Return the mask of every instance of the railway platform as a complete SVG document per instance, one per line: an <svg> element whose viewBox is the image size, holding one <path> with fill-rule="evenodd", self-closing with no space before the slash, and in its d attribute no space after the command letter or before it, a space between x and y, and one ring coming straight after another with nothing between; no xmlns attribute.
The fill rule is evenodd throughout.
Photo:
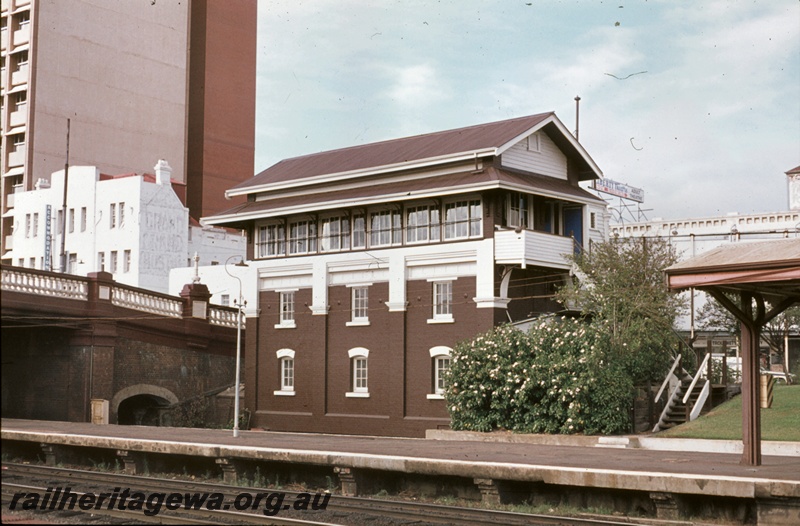
<svg viewBox="0 0 800 526"><path fill-rule="evenodd" d="M141 460L146 454L211 458L222 469L225 481L234 481L247 462L267 462L304 465L327 469L338 478L343 494L358 495L368 474L397 474L434 477L455 477L473 482L484 501L501 502L504 490L515 483L566 489L589 488L648 496L661 519L677 518L681 513L681 502L715 498L753 502L758 524L800 524L800 445L793 443L765 443L762 465L755 467L740 464L740 454L730 450L730 444L707 441L676 441L656 449L654 443L632 448L629 439L599 440L595 437L550 437L540 440L478 440L475 436L446 433L435 440L344 435L328 435L244 430L234 439L230 430L102 425L86 423L2 419L0 426L4 450L7 443L32 443L41 448L49 464L59 463L61 454L80 448L112 450L130 474L141 470Z"/></svg>

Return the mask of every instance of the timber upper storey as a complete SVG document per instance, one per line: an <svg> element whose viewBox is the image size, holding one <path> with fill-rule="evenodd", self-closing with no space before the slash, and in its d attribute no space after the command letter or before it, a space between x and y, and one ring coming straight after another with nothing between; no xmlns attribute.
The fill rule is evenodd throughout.
<svg viewBox="0 0 800 526"><path fill-rule="evenodd" d="M575 233L564 228L565 209L603 202L577 185L581 182L602 177L602 172L553 112L519 118L346 148L285 159L226 192L227 197L247 195L247 202L205 219L210 223L238 228L253 228L256 258L273 257L488 237L494 228L522 228L563 236ZM494 215L491 226L485 224L484 218Z"/></svg>

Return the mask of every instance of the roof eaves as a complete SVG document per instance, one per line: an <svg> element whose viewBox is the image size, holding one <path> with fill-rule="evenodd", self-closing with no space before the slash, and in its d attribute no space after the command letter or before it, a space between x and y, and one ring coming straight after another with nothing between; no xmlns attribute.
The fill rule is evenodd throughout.
<svg viewBox="0 0 800 526"><path fill-rule="evenodd" d="M371 167L363 169L327 174L273 184L268 183L252 186L238 186L225 191L225 197L229 199L238 196L264 192L284 190L292 188L322 184L333 182L340 182L344 179L356 178L421 168L497 155L497 148L491 147L481 149L416 160L407 162Z"/></svg>

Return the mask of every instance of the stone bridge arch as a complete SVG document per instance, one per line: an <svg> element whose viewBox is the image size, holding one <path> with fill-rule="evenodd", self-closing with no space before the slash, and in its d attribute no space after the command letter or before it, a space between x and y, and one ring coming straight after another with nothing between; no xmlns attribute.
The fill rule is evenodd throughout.
<svg viewBox="0 0 800 526"><path fill-rule="evenodd" d="M119 424L138 425L146 424L155 425L160 425L160 413L159 409L179 403L179 399L174 393L165 388L149 384L137 384L120 390L111 398L109 410L111 422ZM155 419L155 423L143 420L146 418ZM119 421L121 415L124 421ZM122 407L122 415L119 413Z"/></svg>

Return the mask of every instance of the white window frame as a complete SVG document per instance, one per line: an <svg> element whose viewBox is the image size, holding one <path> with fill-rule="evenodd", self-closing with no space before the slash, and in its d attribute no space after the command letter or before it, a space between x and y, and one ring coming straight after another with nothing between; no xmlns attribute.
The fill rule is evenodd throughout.
<svg viewBox="0 0 800 526"><path fill-rule="evenodd" d="M102 250L97 253L97 263L98 271L101 272L105 271L105 254Z"/></svg>
<svg viewBox="0 0 800 526"><path fill-rule="evenodd" d="M298 289L276 290L279 295L279 299L278 303L279 307L279 323L275 325L275 329L295 328L296 326L295 318L296 308L296 293Z"/></svg>
<svg viewBox="0 0 800 526"><path fill-rule="evenodd" d="M125 204L124 202L120 202L118 206L118 216L119 214L118 223L120 228L124 228L125 215L124 210Z"/></svg>
<svg viewBox="0 0 800 526"><path fill-rule="evenodd" d="M17 72L23 66L28 64L29 60L29 55L27 50L24 50L17 54L16 55Z"/></svg>
<svg viewBox="0 0 800 526"><path fill-rule="evenodd" d="M366 248L367 234L367 216L364 214L354 214L352 217L351 233L352 231L352 241L351 245L353 249L362 249Z"/></svg>
<svg viewBox="0 0 800 526"><path fill-rule="evenodd" d="M124 252L123 268L123 272L126 273L130 272L131 268L131 250L127 248Z"/></svg>
<svg viewBox="0 0 800 526"><path fill-rule="evenodd" d="M369 326L369 288L371 284L348 285L351 289L351 319L345 326Z"/></svg>
<svg viewBox="0 0 800 526"><path fill-rule="evenodd" d="M526 142L526 147L527 151L538 153L541 153L541 137L538 132L528 136Z"/></svg>
<svg viewBox="0 0 800 526"><path fill-rule="evenodd" d="M68 232L70 233L74 233L75 229L75 210L74 208L70 208L68 212Z"/></svg>
<svg viewBox="0 0 800 526"><path fill-rule="evenodd" d="M441 374L449 368L451 363L452 348L444 346L435 346L429 350L431 358L432 368L433 372L432 376L433 380L432 390L433 392L427 395L427 399L436 400L444 399L444 392L446 387ZM440 367L440 361L447 360L447 367Z"/></svg>
<svg viewBox="0 0 800 526"><path fill-rule="evenodd" d="M34 213L33 216L32 235L35 239L38 235L39 215L39 213Z"/></svg>
<svg viewBox="0 0 800 526"><path fill-rule="evenodd" d="M453 310L453 301L454 295L453 288L453 284L456 278L439 278L427 280L432 284L432 318L427 321L429 324L442 323L454 323Z"/></svg>
<svg viewBox="0 0 800 526"><path fill-rule="evenodd" d="M295 351L291 349L281 349L276 352L276 356L278 360L279 368L279 373L280 389L274 391L273 395L280 396L293 396L296 394L295 387Z"/></svg>
<svg viewBox="0 0 800 526"><path fill-rule="evenodd" d="M256 247L258 258L265 258L278 257L286 255L286 233L285 226L282 222L276 223L263 224L258 227Z"/></svg>
<svg viewBox="0 0 800 526"><path fill-rule="evenodd" d="M25 133L19 133L14 135L13 136L13 152L21 151L21 149L25 147L26 142Z"/></svg>
<svg viewBox="0 0 800 526"><path fill-rule="evenodd" d="M16 15L18 30L22 29L30 23L30 11L23 11Z"/></svg>
<svg viewBox="0 0 800 526"><path fill-rule="evenodd" d="M460 199L446 201L444 204L444 241L456 240L482 237L483 211L481 199L476 197L465 197ZM462 208L465 208L466 217L459 217ZM448 218L448 212L454 209L454 217ZM465 232L459 231L465 227Z"/></svg>
<svg viewBox="0 0 800 526"><path fill-rule="evenodd" d="M291 221L289 224L288 255L294 255L312 254L317 252L317 225L315 220L304 220Z"/></svg>
<svg viewBox="0 0 800 526"><path fill-rule="evenodd" d="M117 218L116 211L116 203L110 203L109 208L109 228L112 229L116 228L116 222Z"/></svg>
<svg viewBox="0 0 800 526"><path fill-rule="evenodd" d="M369 248L386 247L402 244L402 215L399 210L392 208L384 208L370 211L369 216Z"/></svg>
<svg viewBox="0 0 800 526"><path fill-rule="evenodd" d="M81 211L81 232L85 232L86 231L87 223L87 208L82 206Z"/></svg>
<svg viewBox="0 0 800 526"><path fill-rule="evenodd" d="M15 107L14 111L21 111L23 110L22 106L26 106L27 102L27 91L16 92L14 99L14 103Z"/></svg>
<svg viewBox="0 0 800 526"><path fill-rule="evenodd" d="M351 384L351 391L344 394L349 398L369 398L368 384L369 360L369 350L361 347L357 347L349 350L348 355L350 362ZM363 370L363 376L358 375L360 370Z"/></svg>
<svg viewBox="0 0 800 526"><path fill-rule="evenodd" d="M593 230L599 230L598 221L597 222L598 217L598 213L595 211L590 211L589 214L589 228Z"/></svg>
<svg viewBox="0 0 800 526"><path fill-rule="evenodd" d="M441 228L440 211L437 205L423 204L412 206L408 206L405 211L406 225L405 231L407 244L421 244L441 241Z"/></svg>
<svg viewBox="0 0 800 526"><path fill-rule="evenodd" d="M507 199L507 204L506 208L507 212L507 226L516 228L531 229L532 221L533 196L522 192L510 192ZM523 206L522 200L525 201Z"/></svg>
<svg viewBox="0 0 800 526"><path fill-rule="evenodd" d="M114 250L110 252L110 260L109 264L111 274L116 274L117 272L118 260L118 251Z"/></svg>
<svg viewBox="0 0 800 526"><path fill-rule="evenodd" d="M320 219L319 236L318 246L320 252L332 252L345 251L350 249L350 218L343 216L331 216Z"/></svg>

